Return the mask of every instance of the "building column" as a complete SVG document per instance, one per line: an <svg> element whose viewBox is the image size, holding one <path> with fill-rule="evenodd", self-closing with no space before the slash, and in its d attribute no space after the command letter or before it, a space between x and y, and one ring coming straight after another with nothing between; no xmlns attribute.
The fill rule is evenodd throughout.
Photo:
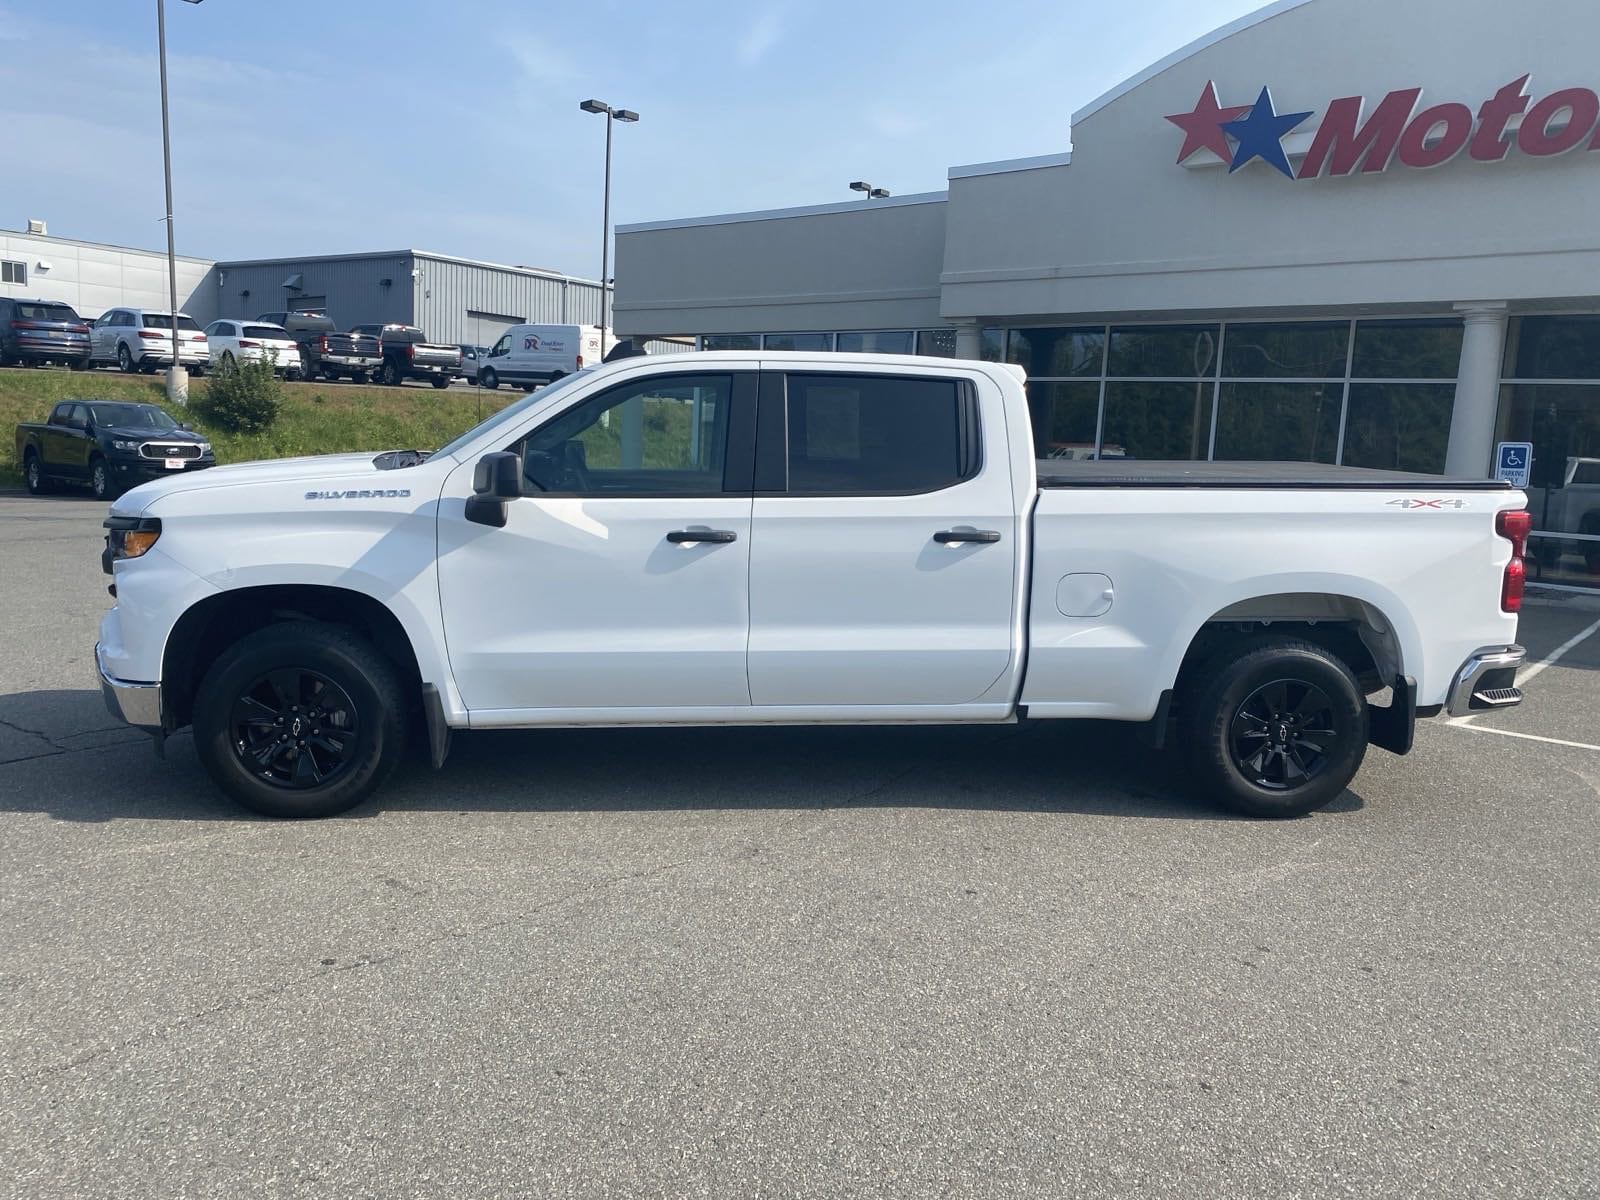
<svg viewBox="0 0 1600 1200"><path fill-rule="evenodd" d="M981 323L976 320L956 322L956 357L962 359L979 360L982 352Z"/></svg>
<svg viewBox="0 0 1600 1200"><path fill-rule="evenodd" d="M1501 301L1455 305L1464 318L1464 335L1445 466L1446 475L1467 478L1486 478L1489 474L1493 454L1508 317L1507 305Z"/></svg>

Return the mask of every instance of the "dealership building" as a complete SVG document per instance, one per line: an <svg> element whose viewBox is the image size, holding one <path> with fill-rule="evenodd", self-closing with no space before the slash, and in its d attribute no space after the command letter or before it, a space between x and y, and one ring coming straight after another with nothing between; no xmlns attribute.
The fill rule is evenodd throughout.
<svg viewBox="0 0 1600 1200"><path fill-rule="evenodd" d="M620 334L695 336L704 347L871 350L1005 360L1024 366L1040 452L1062 457L1303 460L1465 475L1529 471L1543 582L1588 587L1600 580L1600 94L1600 5L1580 0L1282 0L1171 55L1083 108L1040 157L950 167L946 192L620 226L614 320Z"/></svg>

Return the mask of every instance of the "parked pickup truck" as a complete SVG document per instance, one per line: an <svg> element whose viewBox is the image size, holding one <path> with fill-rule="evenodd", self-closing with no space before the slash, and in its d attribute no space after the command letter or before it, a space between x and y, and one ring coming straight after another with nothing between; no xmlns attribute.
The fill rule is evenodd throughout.
<svg viewBox="0 0 1600 1200"><path fill-rule="evenodd" d="M50 492L57 484L88 485L97 499L110 500L127 488L154 479L215 466L212 448L202 435L177 422L156 405L102 400L80 400L57 403L47 422L18 424L15 434L15 452L29 492L36 495Z"/></svg>
<svg viewBox="0 0 1600 1200"><path fill-rule="evenodd" d="M223 791L259 813L320 817L350 808L378 787L413 743L443 764L453 729L802 723L984 723L1083 718L1143 723L1157 745L1173 737L1197 792L1242 813L1288 817L1326 805L1351 782L1370 743L1405 754L1418 717L1514 705L1526 517L1522 494L1502 483L1299 464L1036 461L1021 369L998 364L879 355L721 352L630 358L577 372L504 409L433 453L399 451L244 464L142 486L112 506L104 562L118 599L101 624L96 662L111 711L159 738L192 723L197 753Z"/></svg>
<svg viewBox="0 0 1600 1200"><path fill-rule="evenodd" d="M461 375L462 355L459 345L428 343L421 328L400 324L357 325L351 333L378 337L382 343L383 364L378 378L386 385L398 386L408 379L426 379L437 389L447 388L452 379Z"/></svg>
<svg viewBox="0 0 1600 1200"><path fill-rule="evenodd" d="M262 314L255 319L259 323L282 326L298 345L301 363L300 377L308 381L320 375L331 382L345 376L357 383L363 383L382 366L382 350L377 338L351 333L341 333L325 312L308 310L296 312L278 312Z"/></svg>

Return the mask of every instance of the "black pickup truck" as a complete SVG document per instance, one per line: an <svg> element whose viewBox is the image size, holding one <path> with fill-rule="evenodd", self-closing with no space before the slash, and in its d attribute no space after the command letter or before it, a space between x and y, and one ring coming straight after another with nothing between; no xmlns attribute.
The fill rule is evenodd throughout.
<svg viewBox="0 0 1600 1200"><path fill-rule="evenodd" d="M381 341L383 362L379 377L384 385L398 386L408 379L428 380L436 389L444 389L462 372L462 357L459 345L428 343L421 328L400 324L365 324L354 327L352 335L376 336Z"/></svg>
<svg viewBox="0 0 1600 1200"><path fill-rule="evenodd" d="M356 383L364 383L383 363L382 347L378 339L356 333L341 333L324 310L305 310L293 312L275 312L258 315L255 321L282 326L299 347L302 380L313 380L319 375L330 381L346 376Z"/></svg>
<svg viewBox="0 0 1600 1200"><path fill-rule="evenodd" d="M51 491L58 483L89 487L97 499L110 501L129 487L174 473L208 468L217 464L211 446L202 435L177 422L157 405L100 400L69 400L57 404L46 423L19 423L15 436L16 461L21 465L29 493L37 495Z"/></svg>

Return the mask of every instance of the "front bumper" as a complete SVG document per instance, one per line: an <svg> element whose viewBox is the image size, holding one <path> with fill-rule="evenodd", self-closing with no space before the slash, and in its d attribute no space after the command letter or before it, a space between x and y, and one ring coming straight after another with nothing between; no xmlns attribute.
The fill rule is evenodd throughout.
<svg viewBox="0 0 1600 1200"><path fill-rule="evenodd" d="M132 486L131 481L145 482L179 475L216 466L215 455L206 458L181 460L184 464L181 469L166 469L163 460L154 460L141 457L117 458L110 460L113 476L121 485Z"/></svg>
<svg viewBox="0 0 1600 1200"><path fill-rule="evenodd" d="M1446 710L1450 716L1462 716L1470 713L1513 707L1521 703L1524 695L1515 685L1516 671L1526 659L1526 651L1520 644L1479 649L1467 659L1455 676L1447 697Z"/></svg>
<svg viewBox="0 0 1600 1200"><path fill-rule="evenodd" d="M104 700L111 715L133 726L157 735L162 732L160 685L155 683L134 682L117 679L108 672L104 663L101 645L97 641L95 649L96 664Z"/></svg>

